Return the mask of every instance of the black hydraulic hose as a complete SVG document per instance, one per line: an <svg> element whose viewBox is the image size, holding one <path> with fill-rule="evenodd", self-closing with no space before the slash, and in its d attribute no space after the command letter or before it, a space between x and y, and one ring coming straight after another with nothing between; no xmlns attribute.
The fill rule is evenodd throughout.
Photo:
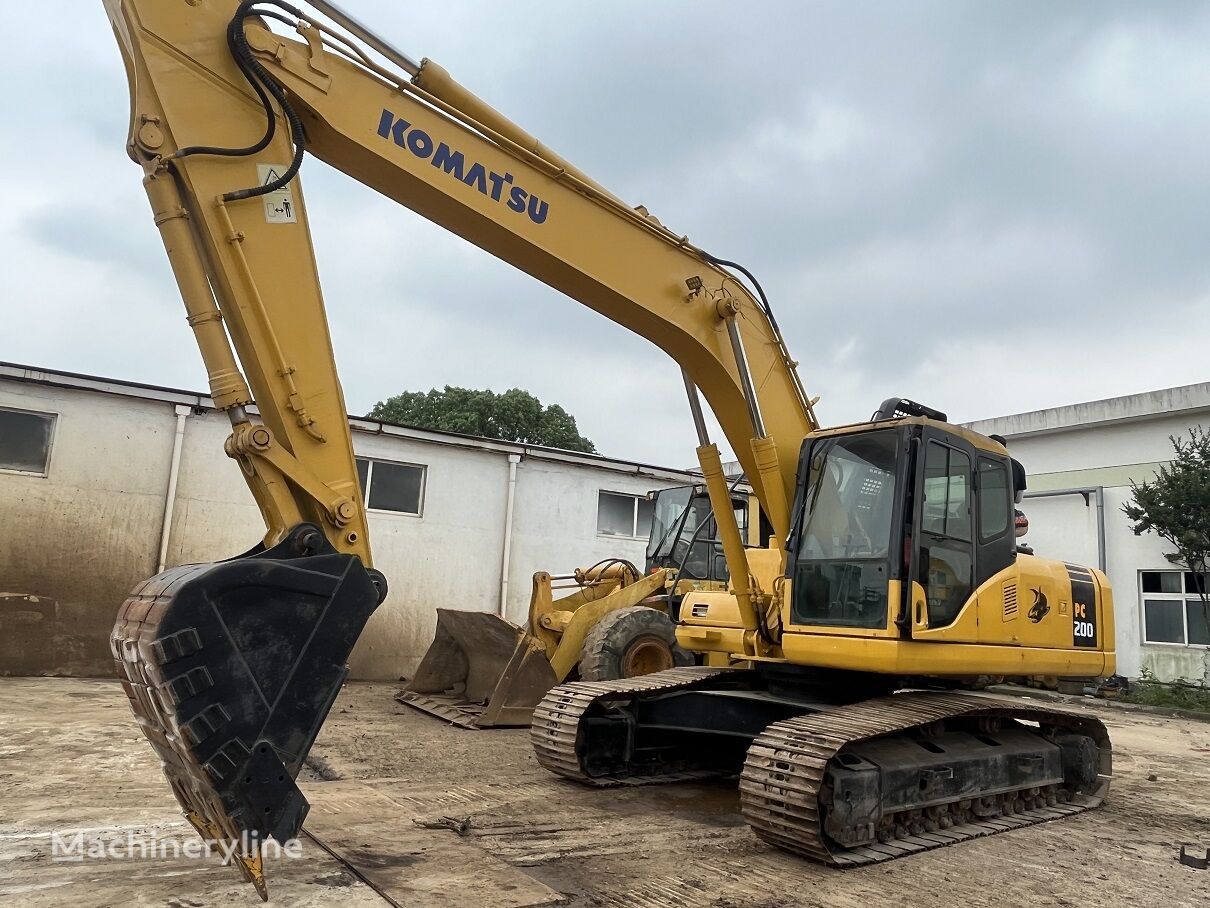
<svg viewBox="0 0 1210 908"><path fill-rule="evenodd" d="M248 65L244 57L237 52L235 35L237 27L242 30L243 18L237 8L237 13L229 23L226 34L227 42L237 66L244 75L256 94L265 112L267 120L266 131L258 142L248 146L235 148L216 146L188 146L177 151L172 157L181 158L197 154L232 157L248 156L263 150L274 138L276 127L276 118L268 95L260 80ZM286 21L284 17L272 14L276 18Z"/></svg>
<svg viewBox="0 0 1210 908"><path fill-rule="evenodd" d="M286 16L270 10L256 9L251 13L263 18L273 19L286 25L291 28L295 28L298 24L297 20L291 20ZM269 0L264 1L269 3Z"/></svg>
<svg viewBox="0 0 1210 908"><path fill-rule="evenodd" d="M718 258L703 251L702 255L710 263L720 267L733 269L744 275L755 289L762 305L763 310L770 323L780 337L781 332L768 299L761 285L754 275L749 270L739 263Z"/></svg>
<svg viewBox="0 0 1210 908"><path fill-rule="evenodd" d="M227 28L227 41L237 66L245 76L261 103L267 118L266 132L258 142L242 148L228 148L213 146L191 146L178 150L174 157L178 158L198 154L225 156L248 156L261 151L269 145L275 135L276 119L270 97L278 103L289 126L294 150L293 158L288 168L276 179L266 184L225 193L222 198L227 202L256 197L277 191L288 185L300 169L305 151L306 137L302 123L281 87L253 55L244 31L244 22L251 15L262 15L289 24L293 24L284 16L271 10L256 9L257 4L271 5L299 18L304 18L302 11L282 0L242 0Z"/></svg>
<svg viewBox="0 0 1210 908"><path fill-rule="evenodd" d="M264 67L253 56L243 28L244 20L254 12L253 7L256 3L267 3L300 18L304 17L302 11L281 0L242 0L233 19L233 31L228 33L236 59L242 60L278 103L289 125L294 149L294 156L287 170L276 179L265 184L225 193L222 198L227 202L256 197L277 191L287 186L299 171L305 153L306 137L301 120L289 102L285 92Z"/></svg>

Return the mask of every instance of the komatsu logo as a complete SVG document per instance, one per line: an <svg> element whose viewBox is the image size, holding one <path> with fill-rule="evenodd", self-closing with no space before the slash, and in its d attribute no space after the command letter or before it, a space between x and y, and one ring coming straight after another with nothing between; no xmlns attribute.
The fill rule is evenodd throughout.
<svg viewBox="0 0 1210 908"><path fill-rule="evenodd" d="M548 203L540 200L538 196L515 184L512 173L500 174L487 169L483 164L467 160L461 151L452 150L445 142L435 143L432 137L422 130L413 128L411 123L394 115L391 111L383 109L378 128L378 135L409 151L419 159L428 160L433 167L439 168L452 178L472 187L495 202L501 202L514 212L527 215L536 224L543 224L547 219L549 211Z"/></svg>

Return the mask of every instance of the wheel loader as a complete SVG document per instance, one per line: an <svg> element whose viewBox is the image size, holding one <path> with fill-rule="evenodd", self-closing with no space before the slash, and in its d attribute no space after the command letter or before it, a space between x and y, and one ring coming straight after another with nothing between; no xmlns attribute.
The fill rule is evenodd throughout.
<svg viewBox="0 0 1210 908"><path fill-rule="evenodd" d="M464 728L530 726L533 709L550 688L566 680L603 681L634 677L694 662L692 655L675 643L675 626L682 597L691 590L725 590L727 573L708 496L703 485L683 485L651 492L653 515L644 573L625 559L611 559L563 575L535 572L526 625L519 627L497 614L438 608L435 637L413 676L397 697L399 701ZM734 492L739 480L732 484L732 506L742 527L748 526L748 495ZM556 600L556 591L573 590Z"/></svg>
<svg viewBox="0 0 1210 908"><path fill-rule="evenodd" d="M433 60L415 61L328 0L312 0L308 13L282 0L104 0L131 87L127 152L136 163L209 378L213 400L232 422L224 450L237 464L266 522L265 536L243 554L216 563L176 566L136 586L119 611L110 646L131 707L190 823L207 839L231 843L237 868L267 898L260 842L297 836L309 806L295 778L348 673L348 655L376 608L390 609L387 580L373 565L343 396L335 367L299 175L308 153L652 342L679 364L729 576L728 591L687 591L680 604L675 639L702 663L620 680L568 682L551 688L535 710L530 734L541 767L586 785L604 786L738 775L743 816L762 840L837 868L867 864L1066 816L1100 805L1111 778L1111 741L1097 719L962 691L986 674L1104 677L1115 669L1112 590L1101 571L1015 551L1009 454L1002 445L907 399L891 399L866 423L822 428L763 288L742 264L714 256L640 206L630 206L459 84ZM703 398L739 461L770 529L767 546L746 547L732 508L719 450L708 435ZM717 110L683 123L686 142L710 143L728 129ZM621 142L611 129L593 141Z"/></svg>

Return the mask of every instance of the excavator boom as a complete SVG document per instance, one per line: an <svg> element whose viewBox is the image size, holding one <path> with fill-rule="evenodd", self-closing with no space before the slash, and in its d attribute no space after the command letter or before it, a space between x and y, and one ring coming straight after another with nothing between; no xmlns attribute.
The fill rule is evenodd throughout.
<svg viewBox="0 0 1210 908"><path fill-rule="evenodd" d="M414 62L328 2L311 4L329 14L323 22L280 0L211 0L205 3L104 0L126 66L131 96L128 155L143 168L145 189L205 364L213 398L233 423L225 451L238 463L265 520L266 536L251 552L226 562L173 569L139 586L122 607L111 643L133 709L190 821L209 839L288 838L299 830L307 807L294 779L344 677L349 651L386 590L385 578L372 569L369 536L315 263L299 171L307 152L651 341L681 364L692 404L704 394L779 534L787 532L799 442L817 423L768 306L726 267L641 209L631 208L459 85L433 61ZM256 841L240 849L242 870L266 894ZM748 577L741 547L731 547L732 576ZM701 432L706 463L720 459Z"/></svg>

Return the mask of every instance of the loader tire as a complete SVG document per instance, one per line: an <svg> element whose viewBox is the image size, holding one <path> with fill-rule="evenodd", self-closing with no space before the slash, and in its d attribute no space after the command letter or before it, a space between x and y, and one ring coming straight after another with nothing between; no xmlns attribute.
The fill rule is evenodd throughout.
<svg viewBox="0 0 1210 908"><path fill-rule="evenodd" d="M588 633L583 644L579 666L580 678L585 681L608 681L634 677L693 663L693 656L675 643L675 624L664 611L636 605L608 613Z"/></svg>

